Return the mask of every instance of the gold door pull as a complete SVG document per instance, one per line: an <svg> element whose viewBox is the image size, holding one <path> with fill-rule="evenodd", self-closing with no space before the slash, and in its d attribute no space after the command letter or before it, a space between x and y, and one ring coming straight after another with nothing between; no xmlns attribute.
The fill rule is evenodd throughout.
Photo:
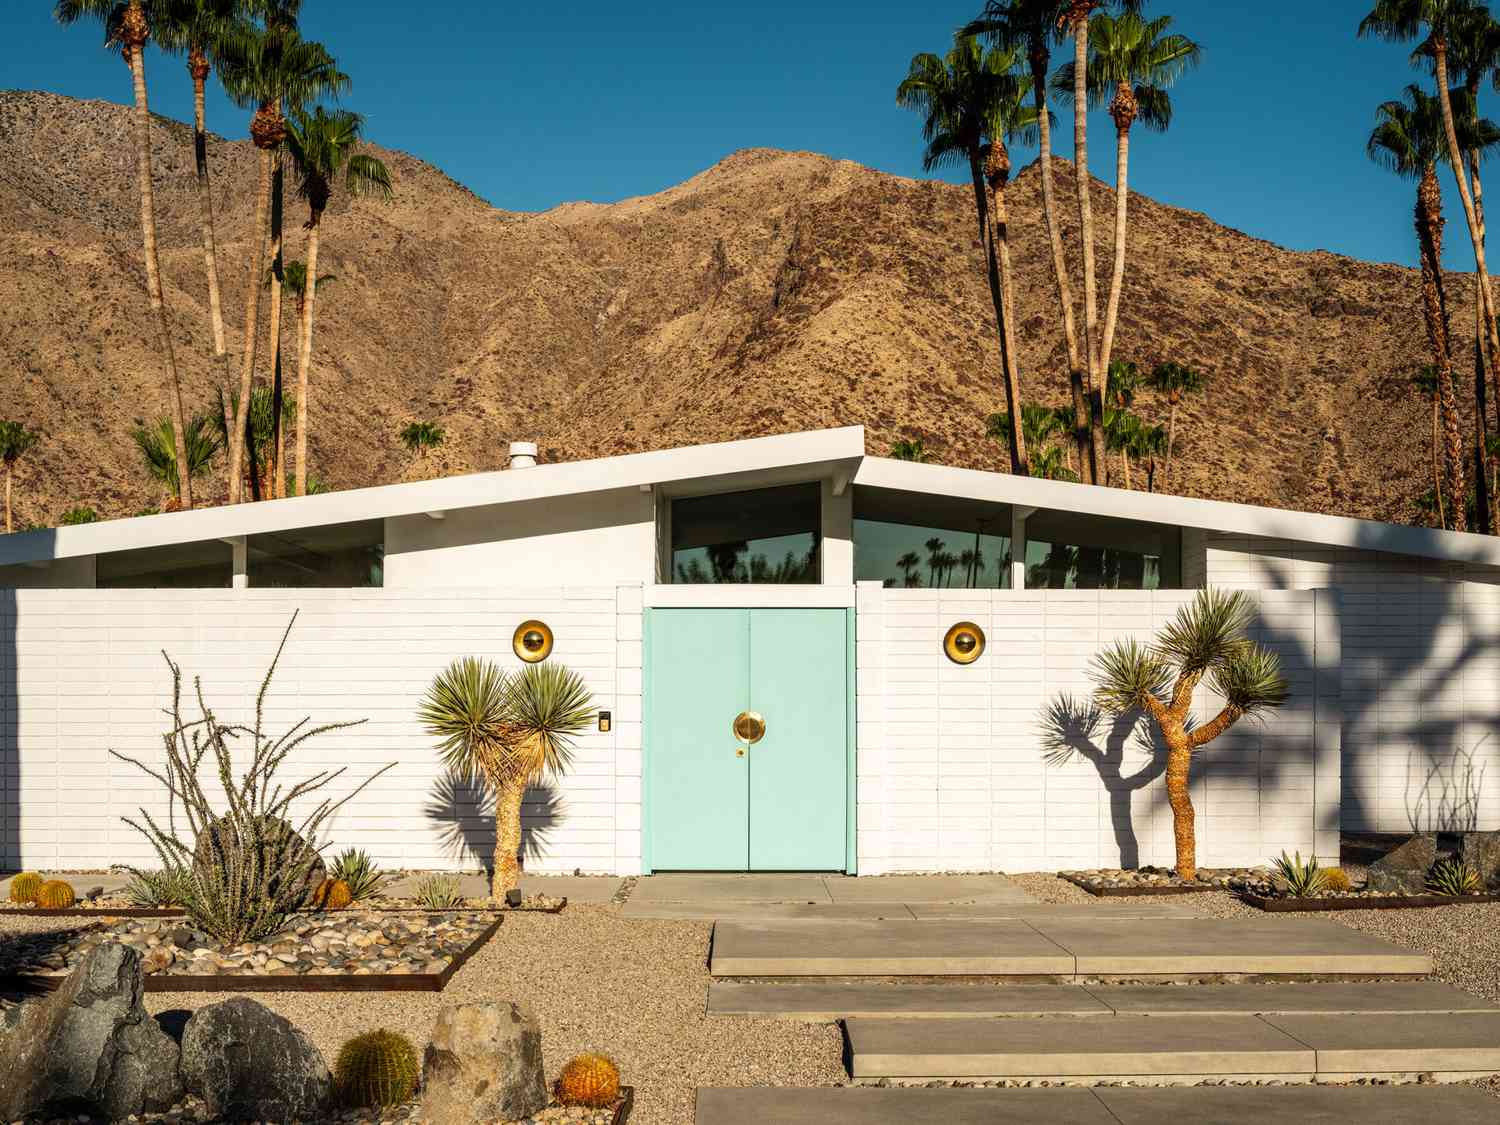
<svg viewBox="0 0 1500 1125"><path fill-rule="evenodd" d="M736 738L747 745L752 745L759 742L764 736L766 732L766 724L764 719L759 713L752 711L743 711L733 720L733 731Z"/></svg>

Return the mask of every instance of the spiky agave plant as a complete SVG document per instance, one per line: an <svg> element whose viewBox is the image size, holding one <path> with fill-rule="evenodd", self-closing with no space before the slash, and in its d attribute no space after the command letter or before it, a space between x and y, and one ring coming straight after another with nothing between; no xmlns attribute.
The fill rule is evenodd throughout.
<svg viewBox="0 0 1500 1125"><path fill-rule="evenodd" d="M1289 857L1284 850L1273 866L1282 880L1289 896L1299 898L1314 897L1326 888L1328 881L1327 873L1312 855L1304 862L1299 851Z"/></svg>
<svg viewBox="0 0 1500 1125"><path fill-rule="evenodd" d="M496 802L496 837L490 893L498 901L518 886L522 802L527 785L544 773L562 774L570 763L573 738L593 721L592 699L580 676L563 666L549 663L528 666L509 675L492 662L468 656L457 660L433 680L418 714L429 733L440 740L439 751L447 768L465 780L477 780L491 788Z"/></svg>
<svg viewBox="0 0 1500 1125"><path fill-rule="evenodd" d="M1196 877L1195 816L1188 787L1192 755L1244 717L1283 705L1289 692L1276 655L1253 642L1246 635L1255 609L1245 592L1204 589L1146 646L1133 639L1118 641L1095 657L1091 671L1096 684L1095 701L1111 715L1141 710L1155 722L1168 748L1166 779L1169 803L1173 813L1177 873L1182 880ZM1205 678L1226 703L1209 722L1194 727L1191 717L1192 694Z"/></svg>

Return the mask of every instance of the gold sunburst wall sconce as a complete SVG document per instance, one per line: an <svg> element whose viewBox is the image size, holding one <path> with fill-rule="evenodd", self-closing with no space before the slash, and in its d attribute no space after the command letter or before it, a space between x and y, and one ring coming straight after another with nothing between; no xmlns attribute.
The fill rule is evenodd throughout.
<svg viewBox="0 0 1500 1125"><path fill-rule="evenodd" d="M540 620L529 620L522 623L517 627L513 636L513 648L517 657L526 663L538 663L545 660L552 652L554 643L554 636L550 627Z"/></svg>
<svg viewBox="0 0 1500 1125"><path fill-rule="evenodd" d="M943 645L945 655L953 662L962 665L971 664L978 660L984 650L986 641L984 632L977 624L965 621L954 624L945 634Z"/></svg>

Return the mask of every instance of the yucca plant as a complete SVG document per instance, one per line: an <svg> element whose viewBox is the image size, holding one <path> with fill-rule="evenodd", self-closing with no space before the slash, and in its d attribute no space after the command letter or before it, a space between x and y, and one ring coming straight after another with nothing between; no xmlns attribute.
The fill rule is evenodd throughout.
<svg viewBox="0 0 1500 1125"><path fill-rule="evenodd" d="M1445 859L1439 861L1433 868L1427 880L1428 889L1439 894L1457 896L1476 894L1483 889L1479 876L1471 867L1459 860L1453 859Z"/></svg>
<svg viewBox="0 0 1500 1125"><path fill-rule="evenodd" d="M377 865L363 849L349 848L339 855L329 871L329 879L343 882L348 886L353 900L360 901L371 897L380 887L384 878Z"/></svg>
<svg viewBox="0 0 1500 1125"><path fill-rule="evenodd" d="M1299 851L1291 858L1284 851L1274 864L1277 873L1283 882L1289 896L1299 898L1314 897L1324 890L1327 882L1327 872L1320 867L1315 857L1310 856L1304 863Z"/></svg>
<svg viewBox="0 0 1500 1125"><path fill-rule="evenodd" d="M435 678L424 699L418 715L428 731L440 740L439 751L447 768L463 780L478 780L490 788L495 799L496 835L490 890L496 902L518 886L522 802L527 785L545 773L560 775L570 763L573 738L593 721L592 699L580 676L565 667L551 663L528 665L516 673L506 673L491 661L468 657L457 660Z"/></svg>
<svg viewBox="0 0 1500 1125"><path fill-rule="evenodd" d="M178 866L170 866L157 870L141 870L133 872L133 877L121 892L133 906L143 908L163 908L183 906L189 901L192 891L192 876L190 871Z"/></svg>
<svg viewBox="0 0 1500 1125"><path fill-rule="evenodd" d="M1289 692L1276 655L1251 641L1246 635L1255 610L1246 593L1204 589L1147 646L1133 639L1116 642L1094 658L1091 674L1096 684L1094 699L1109 714L1143 711L1156 723L1167 746L1166 786L1173 815L1177 874L1186 881L1196 877L1195 815L1188 789L1192 755L1244 717L1283 705ZM1192 725L1192 694L1205 678L1226 702L1218 714L1204 725Z"/></svg>
<svg viewBox="0 0 1500 1125"><path fill-rule="evenodd" d="M414 890L413 898L425 908L431 910L440 910L451 909L462 905L463 899L460 882L456 876L446 875L434 875L426 878L419 882Z"/></svg>

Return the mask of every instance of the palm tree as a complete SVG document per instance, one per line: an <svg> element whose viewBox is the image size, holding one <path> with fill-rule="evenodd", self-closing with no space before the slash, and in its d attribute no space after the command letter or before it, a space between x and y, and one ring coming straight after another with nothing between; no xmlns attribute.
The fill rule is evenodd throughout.
<svg viewBox="0 0 1500 1125"><path fill-rule="evenodd" d="M336 180L342 172L346 189L356 198L372 197L388 201L393 196L390 173L378 158L354 151L361 138L363 117L347 110L328 111L318 105L311 114L299 110L293 113L285 138L298 178L298 195L308 203L306 276L316 277L321 222ZM296 495L304 495L307 469L309 381L317 285L304 293L301 305L297 401L297 440L295 460Z"/></svg>
<svg viewBox="0 0 1500 1125"><path fill-rule="evenodd" d="M1172 361L1159 364L1150 374L1150 383L1157 391L1166 395L1169 403L1169 416L1165 454L1164 483L1170 480L1178 408L1184 395L1199 392L1206 382L1205 376L1195 369Z"/></svg>
<svg viewBox="0 0 1500 1125"><path fill-rule="evenodd" d="M1119 454L1122 473L1123 486L1127 489L1131 488L1129 460L1133 442L1141 425L1140 419L1125 409L1116 408L1106 404L1104 411L1106 447L1108 451Z"/></svg>
<svg viewBox="0 0 1500 1125"><path fill-rule="evenodd" d="M0 420L0 463L3 467L5 479L4 496L4 511L5 533L13 533L12 495L15 463L39 441L40 436L37 432L27 429L23 423L11 420Z"/></svg>
<svg viewBox="0 0 1500 1125"><path fill-rule="evenodd" d="M1445 436L1445 466L1449 498L1466 496L1460 427L1454 382L1442 256L1443 217L1441 192L1435 164L1448 158L1443 140L1442 111L1437 99L1414 84L1407 87L1405 101L1388 101L1377 108L1377 122L1366 146L1370 158L1395 173L1418 182L1415 220L1421 266L1423 312L1438 381L1438 395ZM1466 530L1466 522L1461 505L1454 504L1454 529Z"/></svg>
<svg viewBox="0 0 1500 1125"><path fill-rule="evenodd" d="M424 459L428 452L442 443L444 436L443 428L429 421L415 421L407 424L399 433L400 439L410 453L414 454L420 459Z"/></svg>
<svg viewBox="0 0 1500 1125"><path fill-rule="evenodd" d="M288 136L286 111L325 96L335 96L348 89L349 82L322 44L304 40L284 20L268 18L266 29L239 38L220 60L220 75L231 98L243 108L255 108L249 131L260 161L251 257L245 293L244 349L237 402L245 406L250 402L256 354L259 288L267 270L275 263L267 254L267 227L272 191L274 155ZM244 415L235 417L228 458L230 502L241 501L246 439Z"/></svg>
<svg viewBox="0 0 1500 1125"><path fill-rule="evenodd" d="M1037 119L1044 215L1050 247L1057 300L1068 359L1074 422L1074 439L1086 480L1092 481L1091 449L1087 425L1087 404L1084 375L1076 325L1071 282L1062 242L1052 167L1051 116L1048 105L1048 74L1053 46L1061 26L1064 0L988 0L983 15L964 28L962 33L986 35L994 45L1025 51L1032 81L1033 107L1039 114Z"/></svg>
<svg viewBox="0 0 1500 1125"><path fill-rule="evenodd" d="M1088 79L1090 109L1109 99L1109 112L1117 130L1117 142L1113 271L1102 334L1097 352L1099 369L1109 371L1127 258L1128 178L1131 128L1137 122L1164 133L1171 123L1172 105L1167 88L1201 60L1201 47L1186 36L1168 33L1173 18L1164 16L1148 21L1135 12L1126 11L1116 18L1103 11L1092 18L1090 32L1092 46ZM1063 66L1055 79L1057 94L1070 101L1077 86L1072 64Z"/></svg>
<svg viewBox="0 0 1500 1125"><path fill-rule="evenodd" d="M1106 713L1120 715L1142 710L1153 720L1167 746L1166 785L1174 820L1176 872L1180 879L1191 880L1196 876L1195 816L1189 789L1192 755L1243 718L1283 705L1289 691L1276 656L1247 637L1255 608L1246 593L1204 589L1146 646L1132 639L1117 642L1095 657L1091 670L1095 700ZM1226 702L1218 714L1204 725L1194 726L1190 715L1194 691L1205 678Z"/></svg>
<svg viewBox="0 0 1500 1125"><path fill-rule="evenodd" d="M920 576L916 573L921 564L921 558L917 553L909 551L896 560L896 564L903 572L903 584L905 588L912 588L920 585Z"/></svg>
<svg viewBox="0 0 1500 1125"><path fill-rule="evenodd" d="M252 388L250 407L245 416L245 433L247 449L244 471L251 488L252 495L268 498L278 494L285 496L285 487L275 490L273 474L283 465L274 452L276 432L285 430L288 416L295 408L295 401L284 395L278 402L274 388L261 385ZM219 411L212 421L220 443L227 448L229 441L228 426L239 413L239 403L235 391L219 404Z"/></svg>
<svg viewBox="0 0 1500 1125"><path fill-rule="evenodd" d="M457 660L435 678L424 698L418 715L429 733L440 740L439 750L446 767L460 778L479 781L490 788L495 799L496 833L490 894L498 902L518 886L522 804L527 786L544 773L561 774L570 763L573 738L593 721L592 697L577 674L556 663L531 664L510 675L490 661L467 657Z"/></svg>
<svg viewBox="0 0 1500 1125"><path fill-rule="evenodd" d="M1148 492L1154 492L1158 465L1158 458L1164 456L1167 445L1167 433L1165 428L1159 425L1151 426L1141 422L1136 425L1130 437L1127 454L1146 466L1147 476Z"/></svg>
<svg viewBox="0 0 1500 1125"><path fill-rule="evenodd" d="M888 455L891 459L920 463L929 463L932 455L926 450L924 442L920 439L903 439L895 442L891 445Z"/></svg>
<svg viewBox="0 0 1500 1125"><path fill-rule="evenodd" d="M1440 400L1439 381L1436 364L1427 364L1418 369L1411 377L1412 384L1419 393L1430 399L1432 408L1432 444L1433 494L1441 528L1447 530L1447 524L1444 506L1442 483L1443 446L1440 437Z"/></svg>
<svg viewBox="0 0 1500 1125"><path fill-rule="evenodd" d="M220 443L219 429L223 423L208 415L201 414L192 418L187 428L186 441L188 473L184 476L179 470L179 462L170 418L162 418L150 425L138 425L130 434L142 456L148 473L164 487L163 512L181 508L185 482L202 475L207 471Z"/></svg>
<svg viewBox="0 0 1500 1125"><path fill-rule="evenodd" d="M1021 137L1036 127L1021 104L1021 80L1014 70L1016 54L1004 48L985 49L976 38L959 34L945 58L928 52L912 57L907 77L897 87L896 104L924 115L923 136L928 143L923 156L924 170L962 161L969 168L1000 347L1007 409L1014 414L1021 398L1013 326L1006 295L1008 248L1003 262L991 211L987 165L997 139L1004 154L1004 141ZM1026 450L1017 431L1010 447L1011 472L1026 474ZM996 156L995 176L1000 193L1008 173L1008 156Z"/></svg>
<svg viewBox="0 0 1500 1125"><path fill-rule="evenodd" d="M166 393L178 458L186 460L185 419L181 386L162 287L157 243L152 172L149 108L144 65L144 49L153 31L143 0L125 0L123 6L116 0L58 0L54 15L66 26L85 18L98 19L106 28L106 39L118 41L130 67L134 92L134 135L148 297L155 320L158 349L167 369ZM184 509L193 508L191 485L185 481L181 497Z"/></svg>
<svg viewBox="0 0 1500 1125"><path fill-rule="evenodd" d="M273 448L271 477L275 496L285 497L287 489L287 474L285 469L286 397L283 389L280 320L281 294L285 292L293 295L299 324L304 310L307 292L306 264L299 260L280 262L279 251L280 212L281 207L279 154L273 180L273 239L278 245L266 283L267 288L272 290L273 381ZM337 281L337 275L325 274L316 278L313 288L318 291Z"/></svg>
<svg viewBox="0 0 1500 1125"><path fill-rule="evenodd" d="M936 588L938 584L938 577L945 554L944 550L945 541L938 537L931 537L924 542L924 546L928 553L927 561L929 568L929 588Z"/></svg>
<svg viewBox="0 0 1500 1125"><path fill-rule="evenodd" d="M1474 254L1492 381L1500 394L1500 333L1486 259L1483 225L1465 167L1464 154L1467 148L1460 140L1449 75L1450 39L1467 39L1481 13L1487 14L1487 7L1472 0L1380 0L1359 25L1359 35L1372 34L1389 41L1410 42L1426 31L1426 37L1418 51L1432 58L1448 162L1457 182ZM1467 44L1475 49L1470 57L1461 57L1461 64L1469 64L1481 72L1486 65L1482 44ZM1455 504L1455 526L1464 523L1459 504Z"/></svg>

